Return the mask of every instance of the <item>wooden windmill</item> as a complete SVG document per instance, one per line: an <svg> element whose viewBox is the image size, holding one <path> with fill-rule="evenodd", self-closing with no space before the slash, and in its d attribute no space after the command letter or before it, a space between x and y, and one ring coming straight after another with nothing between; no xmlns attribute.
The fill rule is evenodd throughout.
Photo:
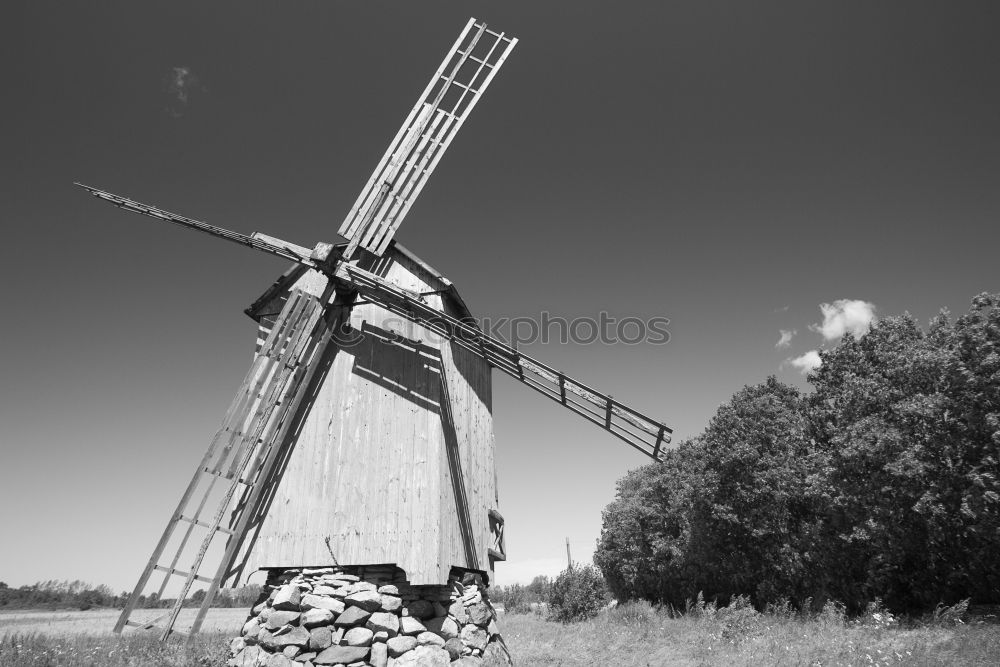
<svg viewBox="0 0 1000 667"><path fill-rule="evenodd" d="M393 240L394 233L455 135L518 40L470 19L388 148L339 230L345 244L319 243L311 249L259 233L246 236L84 185L94 196L134 212L193 229L290 260L294 265L246 311L260 326L254 360L208 450L185 491L116 626L162 627L165 638L173 629L183 602L197 582L208 589L190 632L197 632L220 586L238 582L257 569L331 564L393 563L404 570L413 585L443 584L454 567L491 575L495 561L504 559L503 521L497 506L491 388L491 370L498 369L592 422L656 460L671 432L665 425L481 332L452 283ZM140 623L130 618L139 598L150 586L162 597L170 581L179 587L176 606L156 621Z"/></svg>

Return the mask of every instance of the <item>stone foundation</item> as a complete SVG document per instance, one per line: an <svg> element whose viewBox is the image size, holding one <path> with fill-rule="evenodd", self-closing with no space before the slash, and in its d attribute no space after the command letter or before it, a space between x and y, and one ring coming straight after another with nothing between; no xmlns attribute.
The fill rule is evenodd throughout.
<svg viewBox="0 0 1000 667"><path fill-rule="evenodd" d="M271 570L260 601L252 610L240 636L231 642L232 659L227 663L233 667L307 667L332 665L346 667L413 667L511 665L510 657L497 628L496 613L487 596L481 575L454 568L446 586L410 586L401 568L386 566L352 566Z"/></svg>

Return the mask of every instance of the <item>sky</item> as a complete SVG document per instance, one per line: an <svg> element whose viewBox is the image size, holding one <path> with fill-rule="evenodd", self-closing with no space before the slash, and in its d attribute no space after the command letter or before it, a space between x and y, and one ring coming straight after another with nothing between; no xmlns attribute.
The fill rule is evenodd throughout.
<svg viewBox="0 0 1000 667"><path fill-rule="evenodd" d="M119 211L72 186L80 181L241 232L262 231L305 246L330 240L426 82L470 15L521 40L450 147L396 238L452 280L477 316L669 317L667 345L533 344L523 351L673 426L676 442L697 435L734 391L772 375L806 390L804 374L845 331L863 332L874 318L909 312L924 324L943 307L960 315L979 291L997 292L1000 196L1000 7L994 2L593 2L125 2L77 3L13 0L0 24L0 51L6 64L0 118L0 278L6 286L0 359L0 580L16 586L48 579L77 579L130 590L247 369L256 327L242 312L287 266L280 260ZM496 569L501 585L564 568L567 538L575 560L589 560L617 480L646 461L641 454L500 373L494 373L494 411L501 510L506 520L508 560Z"/></svg>

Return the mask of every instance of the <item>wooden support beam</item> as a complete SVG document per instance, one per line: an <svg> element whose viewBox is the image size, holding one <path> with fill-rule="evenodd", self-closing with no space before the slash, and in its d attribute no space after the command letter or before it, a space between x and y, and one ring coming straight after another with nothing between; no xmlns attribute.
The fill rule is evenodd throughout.
<svg viewBox="0 0 1000 667"><path fill-rule="evenodd" d="M468 568L476 570L480 569L475 534L471 519L462 463L460 445L457 438L457 431L452 411L452 402L444 363L440 364L440 391L439 408L443 429L457 512Z"/></svg>
<svg viewBox="0 0 1000 667"><path fill-rule="evenodd" d="M656 442L654 447L653 458L659 460L660 453L661 449L664 439L666 428L666 426L661 424L657 437Z"/></svg>

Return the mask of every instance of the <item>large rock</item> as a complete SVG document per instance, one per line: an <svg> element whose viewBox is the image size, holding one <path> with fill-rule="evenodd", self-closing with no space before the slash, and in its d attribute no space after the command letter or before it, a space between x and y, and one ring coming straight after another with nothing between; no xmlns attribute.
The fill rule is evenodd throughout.
<svg viewBox="0 0 1000 667"><path fill-rule="evenodd" d="M359 607L369 612L375 611L381 608L381 596L375 590L362 590L348 595L344 600L347 605L352 606Z"/></svg>
<svg viewBox="0 0 1000 667"><path fill-rule="evenodd" d="M315 576L327 574L333 574L337 573L336 568L332 567L321 567L317 568L305 568L301 571L303 576Z"/></svg>
<svg viewBox="0 0 1000 667"><path fill-rule="evenodd" d="M453 619L446 616L433 618L425 623L428 630L446 639L457 637L460 631L458 623Z"/></svg>
<svg viewBox="0 0 1000 667"><path fill-rule="evenodd" d="M381 608L387 612L398 612L402 606L402 599L396 595L386 594L380 594Z"/></svg>
<svg viewBox="0 0 1000 667"><path fill-rule="evenodd" d="M387 632L389 637L395 636L399 631L400 626L399 617L393 614L384 612L376 612L371 615L366 624L366 627L377 633L380 632Z"/></svg>
<svg viewBox="0 0 1000 667"><path fill-rule="evenodd" d="M284 647L292 645L302 647L307 646L310 638L310 633L306 629L299 627L293 627L291 630L280 635L276 635L265 630L261 632L259 639L260 644L273 651L282 651Z"/></svg>
<svg viewBox="0 0 1000 667"><path fill-rule="evenodd" d="M493 667L513 667L513 661L511 656L504 643L500 641L490 641L482 655L482 664L487 664Z"/></svg>
<svg viewBox="0 0 1000 667"><path fill-rule="evenodd" d="M358 582L351 584L347 591L349 595L359 592L366 591L377 591L377 587L373 584L369 582L363 581L358 581Z"/></svg>
<svg viewBox="0 0 1000 667"><path fill-rule="evenodd" d="M465 656L451 663L451 667L481 667L484 663L483 658L472 656Z"/></svg>
<svg viewBox="0 0 1000 667"><path fill-rule="evenodd" d="M469 625L463 626L460 636L463 643L470 648L477 649L484 649L488 640L488 636L485 630L474 625Z"/></svg>
<svg viewBox="0 0 1000 667"><path fill-rule="evenodd" d="M265 627L266 629L272 631L276 630L286 625L293 624L299 620L301 614L296 611L276 611L269 615Z"/></svg>
<svg viewBox="0 0 1000 667"><path fill-rule="evenodd" d="M348 646L370 646L372 642L373 633L370 629L362 627L353 627L345 633L343 638Z"/></svg>
<svg viewBox="0 0 1000 667"><path fill-rule="evenodd" d="M303 596L300 603L301 610L320 609L326 609L331 611L335 614L339 614L343 612L345 608L345 604L340 600L335 598L317 595L314 593Z"/></svg>
<svg viewBox="0 0 1000 667"><path fill-rule="evenodd" d="M431 645L443 647L445 643L445 639L435 633L427 631L421 633L416 636L417 641L419 645Z"/></svg>
<svg viewBox="0 0 1000 667"><path fill-rule="evenodd" d="M450 663L450 658L448 652L442 648L434 646L418 646L418 647L396 659L393 667L449 667Z"/></svg>
<svg viewBox="0 0 1000 667"><path fill-rule="evenodd" d="M371 615L369 612L359 607L348 607L348 608L336 618L335 625L346 627L361 625L365 623Z"/></svg>
<svg viewBox="0 0 1000 667"><path fill-rule="evenodd" d="M343 597L345 589L343 588L333 587L325 585L317 585L312 590L312 595L330 596L334 596L338 595Z"/></svg>
<svg viewBox="0 0 1000 667"><path fill-rule="evenodd" d="M465 606L459 601L455 601L450 605L448 612L461 624L466 624L469 620L468 612Z"/></svg>
<svg viewBox="0 0 1000 667"><path fill-rule="evenodd" d="M281 653L276 653L270 655L267 659L266 663L264 663L264 667L298 667L295 662L285 655Z"/></svg>
<svg viewBox="0 0 1000 667"><path fill-rule="evenodd" d="M319 627L311 630L308 645L309 650L320 651L329 647L333 642L331 630L327 627Z"/></svg>
<svg viewBox="0 0 1000 667"><path fill-rule="evenodd" d="M286 584L277 590L271 606L276 610L283 610L298 611L300 600L300 590L297 586L290 584Z"/></svg>
<svg viewBox="0 0 1000 667"><path fill-rule="evenodd" d="M414 600L407 605L409 615L421 619L431 618L434 614L433 604L425 600Z"/></svg>
<svg viewBox="0 0 1000 667"><path fill-rule="evenodd" d="M488 604L484 602L479 602L468 606L467 609L470 621L475 624L483 626L487 625L493 614Z"/></svg>
<svg viewBox="0 0 1000 667"><path fill-rule="evenodd" d="M363 660L369 656L370 649L366 647L338 646L331 646L316 656L312 661L315 665L326 665L347 664Z"/></svg>
<svg viewBox="0 0 1000 667"><path fill-rule="evenodd" d="M244 624L241 633L246 638L255 640L261 629L261 624L256 618L252 618Z"/></svg>
<svg viewBox="0 0 1000 667"><path fill-rule="evenodd" d="M414 649L417 645L417 641L415 637L407 636L399 636L389 639L386 643L388 650L388 654L393 657L397 657L405 653Z"/></svg>
<svg viewBox="0 0 1000 667"><path fill-rule="evenodd" d="M461 641L461 640L456 637L447 640L444 645L445 650L447 650L452 661L458 660L461 656L464 646Z"/></svg>
<svg viewBox="0 0 1000 667"><path fill-rule="evenodd" d="M380 594L385 594L395 596L399 596L399 589L396 585L389 584L381 586L377 589Z"/></svg>
<svg viewBox="0 0 1000 667"><path fill-rule="evenodd" d="M227 662L228 667L259 667L267 657L267 652L263 650L260 646L254 645L245 648L234 657Z"/></svg>
<svg viewBox="0 0 1000 667"><path fill-rule="evenodd" d="M400 633L406 635L415 635L420 633L426 631L426 626L414 617L405 616L400 619Z"/></svg>
<svg viewBox="0 0 1000 667"><path fill-rule="evenodd" d="M388 661L388 649L386 644L382 643L374 643L371 648L371 653L368 660L372 667L387 667Z"/></svg>
<svg viewBox="0 0 1000 667"><path fill-rule="evenodd" d="M335 616L334 612L328 609L317 608L313 608L301 615L300 623L303 627L310 628L331 624Z"/></svg>

